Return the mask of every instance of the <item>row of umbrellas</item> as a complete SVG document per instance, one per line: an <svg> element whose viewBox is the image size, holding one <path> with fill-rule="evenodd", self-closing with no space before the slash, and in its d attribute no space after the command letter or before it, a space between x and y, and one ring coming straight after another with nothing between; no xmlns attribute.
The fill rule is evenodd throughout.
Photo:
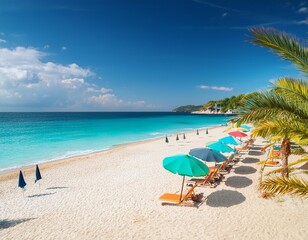
<svg viewBox="0 0 308 240"><path fill-rule="evenodd" d="M175 174L183 176L181 191L180 196L180 200L182 198L185 176L196 177L204 176L209 174L209 169L206 164L198 160L199 159L203 161L212 162L223 162L227 160L227 157L220 153L234 153L235 149L231 148L228 144L233 145L239 145L243 143L235 137L243 138L248 135L239 131L234 131L227 134L231 135L220 139L216 142L208 144L206 148L199 148L191 149L188 155L186 154L182 154L166 157L163 161L163 167L167 170ZM244 125L245 126L240 126L248 130L249 126Z"/></svg>

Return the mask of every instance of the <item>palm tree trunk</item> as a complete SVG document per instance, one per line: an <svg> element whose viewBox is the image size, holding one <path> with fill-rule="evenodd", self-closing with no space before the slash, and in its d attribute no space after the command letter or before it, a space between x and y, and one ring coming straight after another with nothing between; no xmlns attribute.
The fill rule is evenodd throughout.
<svg viewBox="0 0 308 240"><path fill-rule="evenodd" d="M290 141L290 139L286 137L282 140L281 148L282 162L282 167L281 174L282 176L287 178L289 177L288 164L288 158L291 152Z"/></svg>

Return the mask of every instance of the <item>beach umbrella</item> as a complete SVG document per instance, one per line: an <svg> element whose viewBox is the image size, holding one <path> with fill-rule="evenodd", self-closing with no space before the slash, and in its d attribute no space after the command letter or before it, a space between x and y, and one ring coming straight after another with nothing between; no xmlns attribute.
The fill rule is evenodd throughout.
<svg viewBox="0 0 308 240"><path fill-rule="evenodd" d="M195 149L191 149L189 153L190 155L195 157L204 161L211 162L223 162L227 160L227 158L219 152L215 150L208 148L193 148Z"/></svg>
<svg viewBox="0 0 308 240"><path fill-rule="evenodd" d="M242 138L242 137L246 137L248 135L244 133L239 131L234 131L232 132L227 133L230 135L230 136Z"/></svg>
<svg viewBox="0 0 308 240"><path fill-rule="evenodd" d="M240 128L247 129L245 130L250 131L251 129L251 127L247 125L240 125Z"/></svg>
<svg viewBox="0 0 308 240"><path fill-rule="evenodd" d="M185 132L183 135L183 139L186 139Z"/></svg>
<svg viewBox="0 0 308 240"><path fill-rule="evenodd" d="M23 176L22 171L20 170L18 182L18 187L22 188L23 190L25 188L26 184L26 183Z"/></svg>
<svg viewBox="0 0 308 240"><path fill-rule="evenodd" d="M185 176L195 177L204 176L208 174L209 172L209 168L202 162L195 158L195 157L184 154L180 154L178 155L171 156L163 159L163 167L167 170L175 174L179 174L179 175L183 176L182 186L181 190L180 199L182 199L183 188L185 179Z"/></svg>
<svg viewBox="0 0 308 240"><path fill-rule="evenodd" d="M206 134L208 134L208 129L206 129Z"/></svg>
<svg viewBox="0 0 308 240"><path fill-rule="evenodd" d="M218 141L218 142L213 143L208 145L207 147L217 151L220 152L232 152L236 151L227 145L223 143Z"/></svg>
<svg viewBox="0 0 308 240"><path fill-rule="evenodd" d="M176 141L180 140L179 139L178 134L176 137Z"/></svg>
<svg viewBox="0 0 308 240"><path fill-rule="evenodd" d="M223 143L226 144L237 145L241 145L242 143L241 141L231 136L227 136L225 137L218 140L218 141Z"/></svg>
<svg viewBox="0 0 308 240"><path fill-rule="evenodd" d="M35 179L35 183L41 179L42 179L38 165L39 164L36 164L36 168Z"/></svg>
<svg viewBox="0 0 308 240"><path fill-rule="evenodd" d="M168 137L166 135L165 142L168 143L169 143Z"/></svg>
<svg viewBox="0 0 308 240"><path fill-rule="evenodd" d="M199 132L197 128L197 133L195 134L199 135Z"/></svg>
<svg viewBox="0 0 308 240"><path fill-rule="evenodd" d="M243 132L247 132L249 131L245 128L244 128L238 127L240 128L237 128L234 130Z"/></svg>

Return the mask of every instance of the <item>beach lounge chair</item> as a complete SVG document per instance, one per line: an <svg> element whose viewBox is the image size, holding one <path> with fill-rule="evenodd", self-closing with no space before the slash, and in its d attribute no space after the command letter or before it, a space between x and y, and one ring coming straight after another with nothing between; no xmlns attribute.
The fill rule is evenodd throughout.
<svg viewBox="0 0 308 240"><path fill-rule="evenodd" d="M166 193L164 193L159 199L164 202L162 202L162 205L172 205L191 206L195 206L194 200L195 201L197 202L199 197L195 194L194 190L198 185L197 181L188 191L187 193L182 195L182 200L180 194Z"/></svg>
<svg viewBox="0 0 308 240"><path fill-rule="evenodd" d="M236 146L235 149L240 156L243 152L247 152L249 149L249 141L246 142L246 143L240 146Z"/></svg>
<svg viewBox="0 0 308 240"><path fill-rule="evenodd" d="M193 183L198 184L198 186L205 186L216 187L217 185L215 178L216 175L218 171L218 168L213 167L211 168L210 166L210 173L203 178L194 178L189 180L187 185L190 186L192 186Z"/></svg>

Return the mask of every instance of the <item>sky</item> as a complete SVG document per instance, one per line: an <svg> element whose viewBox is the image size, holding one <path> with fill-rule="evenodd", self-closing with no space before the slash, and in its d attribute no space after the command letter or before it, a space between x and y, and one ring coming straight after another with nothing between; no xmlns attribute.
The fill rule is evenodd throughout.
<svg viewBox="0 0 308 240"><path fill-rule="evenodd" d="M281 77L305 78L290 62L284 61L269 50L251 43L252 37L248 29L254 27L264 27L286 32L297 37L307 44L308 24L308 1L286 0L261 0L257 1L237 0L69 0L0 0L0 111L170 111L174 108L183 105L200 105L210 101L258 90L265 90L271 82Z"/></svg>

